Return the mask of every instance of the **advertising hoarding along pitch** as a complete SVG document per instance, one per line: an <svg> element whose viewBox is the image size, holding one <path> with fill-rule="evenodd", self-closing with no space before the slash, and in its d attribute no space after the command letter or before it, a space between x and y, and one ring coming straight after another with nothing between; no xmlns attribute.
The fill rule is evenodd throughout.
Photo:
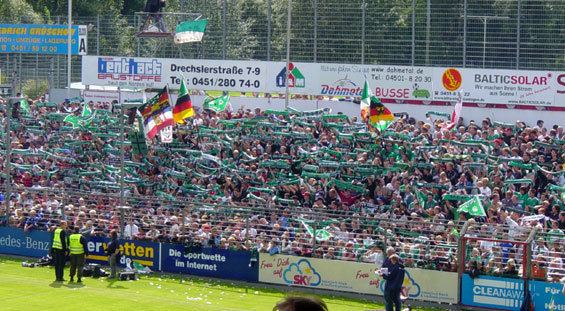
<svg viewBox="0 0 565 311"><path fill-rule="evenodd" d="M251 92L259 92L264 90L264 83L266 79L266 62L234 61L196 60L125 57L85 56L82 63L82 82L86 85L116 86L132 88L162 88L168 85L172 89L179 89L181 79L185 79L188 88L199 90L217 90Z"/></svg>
<svg viewBox="0 0 565 311"><path fill-rule="evenodd" d="M68 30L66 25L28 24L0 24L0 52L5 53L21 53L44 54L68 54L68 49L67 45L68 37ZM71 55L87 55L87 26L79 25L71 26Z"/></svg>
<svg viewBox="0 0 565 311"><path fill-rule="evenodd" d="M412 101L427 103L434 101L453 102L457 100L458 92L462 93L463 101L484 104L494 104L565 107L565 72L475 69L471 68L448 68L314 63L305 63L291 62L290 66L289 81L290 94L320 95L331 97L360 97L364 82L368 81L373 93L380 98L399 102ZM107 86L108 85L136 88L161 88L168 84L172 90L180 87L180 80L184 78L189 89L198 90L213 90L251 92L284 93L286 89L286 64L281 62L203 60L169 59L124 57L87 56L83 58L83 84Z"/></svg>
<svg viewBox="0 0 565 311"><path fill-rule="evenodd" d="M377 266L373 264L311 258L281 255L272 256L268 254L261 253L259 259L259 282L342 291L383 296L384 289L384 280L375 274ZM449 303L457 303L457 273L417 269L408 269L403 285L403 293L411 299Z"/></svg>

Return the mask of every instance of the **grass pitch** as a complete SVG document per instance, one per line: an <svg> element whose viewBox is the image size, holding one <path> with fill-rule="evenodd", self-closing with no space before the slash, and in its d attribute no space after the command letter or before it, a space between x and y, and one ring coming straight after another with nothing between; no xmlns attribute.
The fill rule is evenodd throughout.
<svg viewBox="0 0 565 311"><path fill-rule="evenodd" d="M272 310L273 306L285 296L284 292L251 287L245 288L226 281L221 282L181 275L163 275L141 276L138 281L109 281L105 278L98 279L84 278L83 285L68 282L69 268L64 269L66 282L54 283L54 269L45 267L28 268L21 266L21 258L0 257L0 310L7 310L163 310L172 310L178 308L186 310ZM383 307L373 303L332 297L323 297L331 311L348 311L378 309Z"/></svg>

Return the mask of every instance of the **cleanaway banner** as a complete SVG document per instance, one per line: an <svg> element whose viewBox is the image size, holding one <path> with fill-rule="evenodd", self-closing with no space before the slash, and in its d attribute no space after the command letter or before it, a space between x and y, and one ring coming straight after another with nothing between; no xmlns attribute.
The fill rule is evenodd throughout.
<svg viewBox="0 0 565 311"><path fill-rule="evenodd" d="M377 267L373 264L299 257L294 256L278 255L273 256L261 253L259 259L259 282L341 291L368 294L383 295L384 287L384 280L375 274ZM403 288L403 293L411 299L447 303L457 303L457 273L408 268L406 272Z"/></svg>
<svg viewBox="0 0 565 311"><path fill-rule="evenodd" d="M480 276L473 279L467 274L463 274L461 288L461 301L463 305L496 309L519 311L524 298L524 283L522 279L518 279L487 276Z"/></svg>
<svg viewBox="0 0 565 311"><path fill-rule="evenodd" d="M215 248L197 247L185 247L184 245L172 244L162 244L162 254L161 258L162 264L162 271L209 277L239 280L251 282L257 282L257 260L250 252L225 250Z"/></svg>
<svg viewBox="0 0 565 311"><path fill-rule="evenodd" d="M381 99L389 99L401 102L408 100L428 103L432 101L456 101L460 91L464 101L485 104L527 105L540 106L558 106L565 107L565 72L460 68L447 68L381 65L368 65L290 62L289 66L288 81L288 89L291 94L320 95L331 97L360 97L365 79L369 82L372 92ZM172 89L179 89L181 79L185 79L188 88L195 90L213 90L247 92L284 93L287 87L286 62L208 60L194 59L173 59L108 56L84 56L82 63L82 82L87 85L116 86L138 89L153 88L161 88L167 85Z"/></svg>

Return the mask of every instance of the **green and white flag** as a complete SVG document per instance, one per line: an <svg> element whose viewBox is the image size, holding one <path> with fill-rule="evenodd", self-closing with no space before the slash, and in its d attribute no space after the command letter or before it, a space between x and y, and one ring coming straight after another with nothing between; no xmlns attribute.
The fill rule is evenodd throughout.
<svg viewBox="0 0 565 311"><path fill-rule="evenodd" d="M72 124L73 129L79 128L80 127L79 122L80 122L79 117L75 116L76 115L69 114L64 118L63 122L67 122Z"/></svg>
<svg viewBox="0 0 565 311"><path fill-rule="evenodd" d="M457 210L460 214L462 212L467 213L474 217L486 217L486 214L481 201L480 200L478 196L474 196L473 198L461 205L459 207Z"/></svg>
<svg viewBox="0 0 565 311"><path fill-rule="evenodd" d="M216 98L212 98L208 97L204 100L203 108L206 109L212 110L216 112L220 112L224 111L227 107L230 101L230 98L229 94L223 94L225 95Z"/></svg>
<svg viewBox="0 0 565 311"><path fill-rule="evenodd" d="M28 101L25 99L21 99L20 102L20 107L24 113L24 114L29 115L31 114L31 110Z"/></svg>
<svg viewBox="0 0 565 311"><path fill-rule="evenodd" d="M327 240L332 237L332 234L326 230L324 229L317 229L316 232L316 240L320 241L324 241ZM308 234L311 234L309 235L314 236L314 231L312 227L305 222L307 221L301 220L301 222L305 228Z"/></svg>
<svg viewBox="0 0 565 311"><path fill-rule="evenodd" d="M365 80L363 89L361 97L360 108L362 118L364 118L368 117L371 97L373 96L373 95L368 84L368 80Z"/></svg>
<svg viewBox="0 0 565 311"><path fill-rule="evenodd" d="M81 117L85 118L90 117L93 113L91 109L87 103L85 102L84 101L83 107L82 114L81 112Z"/></svg>
<svg viewBox="0 0 565 311"><path fill-rule="evenodd" d="M207 24L207 20L205 19L203 20L187 21L179 24L176 28L176 31L174 37L175 44L179 44L193 42L199 42L202 40Z"/></svg>

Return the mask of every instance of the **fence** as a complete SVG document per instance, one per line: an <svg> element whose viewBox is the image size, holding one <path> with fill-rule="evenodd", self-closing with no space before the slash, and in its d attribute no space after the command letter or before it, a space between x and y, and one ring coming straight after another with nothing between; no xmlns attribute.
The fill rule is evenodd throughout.
<svg viewBox="0 0 565 311"><path fill-rule="evenodd" d="M122 266L138 263L158 271L339 291L382 295L383 284L374 271L383 262L385 247L393 247L402 258L407 269L404 294L412 300L518 310L524 297L524 288L529 287L537 307L551 302L558 306L563 304L559 283L565 272L560 262L563 255L563 237L550 231L539 231L526 226L519 228L503 225L478 224L473 221L458 224L439 220L412 219L408 220L372 219L359 210L344 214L323 210L314 213L288 206L238 206L206 203L200 201L174 202L154 197L129 196L126 203L132 208L114 207L118 196L48 188L30 188L16 191L9 214L9 225L20 229L0 227L0 253L39 257L49 252L51 234L42 230L51 230L63 219L78 227L88 239L89 259L94 262L106 262L105 250L108 230L123 227L126 234L121 242L123 255ZM471 263L478 260L485 263L485 270L475 274ZM34 223L28 220L36 216L34 212L43 213L42 220ZM509 271L512 262L516 262L516 270ZM360 241L351 244L347 240ZM512 240L503 240L510 235Z"/></svg>
<svg viewBox="0 0 565 311"><path fill-rule="evenodd" d="M345 2L330 0L292 1L290 55L291 61L422 66L451 66L489 68L561 70L565 68L563 22L565 15L565 3L557 0L534 2L507 0L492 2L461 0L454 3L428 0L398 1L377 1L357 0ZM73 23L80 25L89 25L88 54L105 55L144 56L178 58L251 60L269 60L278 61L286 59L286 38L287 2L282 0L247 1L239 0L229 1L185 0L180 6L169 8L180 13L197 13L210 20L203 42L187 45L175 45L171 38L141 38L136 36L140 21L136 16L109 16L75 17ZM31 80L47 80L52 88L66 87L66 67L65 56L1 54L0 61L3 78L0 83L7 83L15 71L22 83ZM81 57L73 57L72 81L81 81ZM48 22L65 23L66 17L49 17ZM174 28L178 18L168 25Z"/></svg>

